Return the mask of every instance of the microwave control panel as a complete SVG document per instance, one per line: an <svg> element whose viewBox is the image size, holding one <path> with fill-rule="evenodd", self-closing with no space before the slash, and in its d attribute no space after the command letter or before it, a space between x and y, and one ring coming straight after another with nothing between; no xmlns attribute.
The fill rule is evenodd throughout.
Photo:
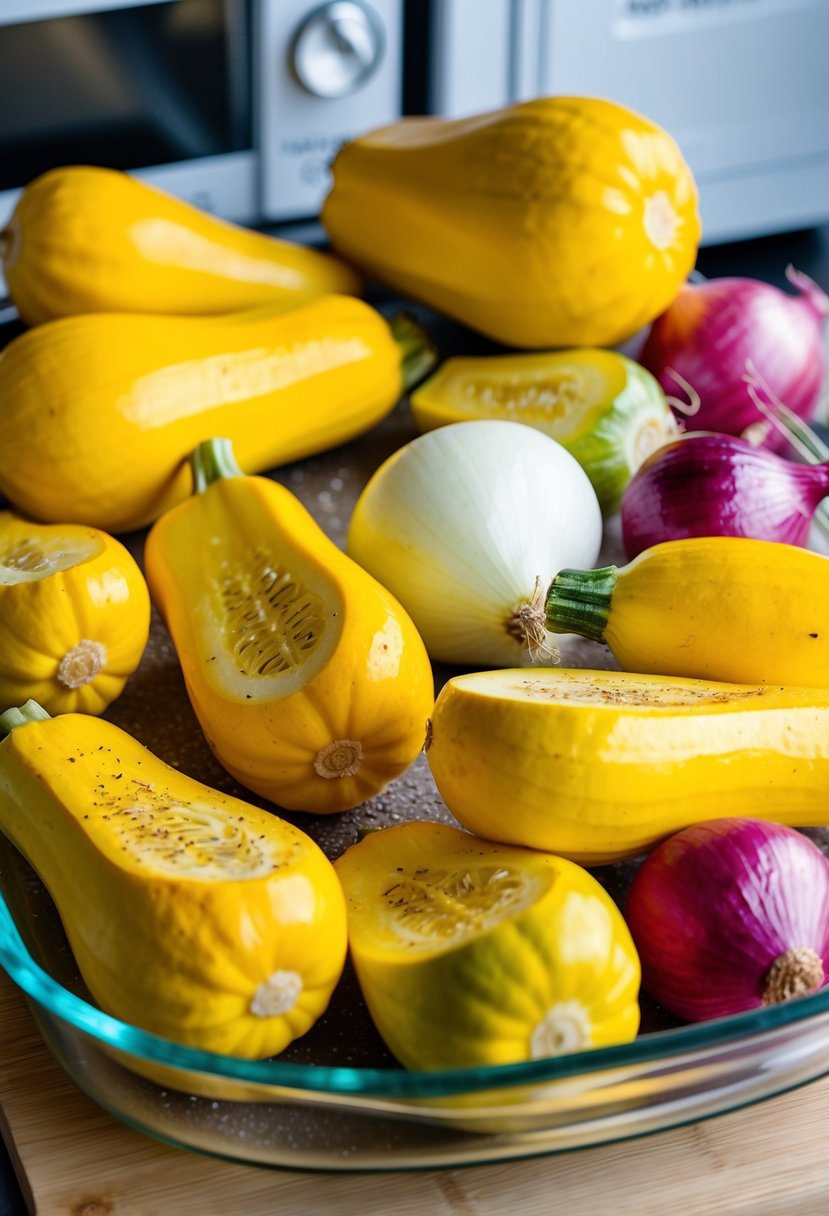
<svg viewBox="0 0 829 1216"><path fill-rule="evenodd" d="M254 31L255 65L256 141L260 156L260 196L263 215L272 221L317 213L330 181L330 164L341 144L369 129L395 120L401 111L402 0L337 0L314 8L304 0L265 0L256 10L259 29Z"/></svg>

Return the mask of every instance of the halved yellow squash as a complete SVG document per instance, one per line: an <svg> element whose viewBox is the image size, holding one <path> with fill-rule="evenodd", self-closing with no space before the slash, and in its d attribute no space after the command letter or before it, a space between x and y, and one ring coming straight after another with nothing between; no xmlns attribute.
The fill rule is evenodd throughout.
<svg viewBox="0 0 829 1216"><path fill-rule="evenodd" d="M0 710L33 698L52 714L76 711L99 714L118 696L140 660L147 641L150 621L150 598L142 573L127 549L111 536L94 528L69 524L49 525L31 522L9 511L0 511Z"/></svg>
<svg viewBox="0 0 829 1216"><path fill-rule="evenodd" d="M196 494L156 522L146 542L145 563L151 591L175 642L193 706L216 757L242 784L288 809L325 813L354 807L380 790L413 762L423 745L427 719L433 704L433 679L425 647L411 620L390 594L328 539L299 501L286 488L266 478L243 476L226 441L207 441L194 454Z"/></svg>
<svg viewBox="0 0 829 1216"><path fill-rule="evenodd" d="M346 895L350 952L369 1011L389 1049L405 1067L427 1069L503 1064L629 1041L638 1030L639 959L621 913L597 881L577 865L547 853L496 844L443 824L421 821L370 833L334 863Z"/></svg>

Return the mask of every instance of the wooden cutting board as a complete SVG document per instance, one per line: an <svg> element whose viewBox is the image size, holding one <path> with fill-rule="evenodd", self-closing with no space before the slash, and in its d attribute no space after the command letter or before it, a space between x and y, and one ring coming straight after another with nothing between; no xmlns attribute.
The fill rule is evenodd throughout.
<svg viewBox="0 0 829 1216"><path fill-rule="evenodd" d="M33 1212L41 1216L224 1216L235 1211L250 1216L497 1216L510 1211L525 1216L548 1216L552 1211L589 1216L709 1216L713 1213L747 1216L814 1216L829 1211L829 1170L825 1146L829 1099L829 1078L750 1109L641 1140L577 1152L498 1165L417 1173L339 1175L267 1170L222 1162L164 1146L115 1121L76 1089L54 1061L41 1040L24 999L8 978L0 971L0 1104L5 1117L3 1131Z"/></svg>

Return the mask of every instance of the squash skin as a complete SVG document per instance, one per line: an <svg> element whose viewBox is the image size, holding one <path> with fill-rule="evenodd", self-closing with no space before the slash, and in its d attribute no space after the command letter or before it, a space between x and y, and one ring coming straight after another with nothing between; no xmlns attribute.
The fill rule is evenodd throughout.
<svg viewBox="0 0 829 1216"><path fill-rule="evenodd" d="M324 1009L341 972L345 951L345 918L342 894L330 863L308 836L271 814L213 790L168 767L120 729L105 721L72 714L16 727L0 745L0 817L2 829L36 869L55 900L81 973L93 996L105 1011L144 1029L190 1046L253 1059L273 1055L309 1028ZM211 814L220 832L268 854L277 863L262 875L247 876L227 861L228 876L212 880L199 875L198 857L188 875L187 845L178 850L185 855L184 873L177 874L174 859L162 873L155 864L160 841L171 838L160 815L173 802ZM277 971L297 972L303 987L293 1007L276 1016L255 1015L249 1006L259 986ZM146 805L160 813L136 846L137 860L119 823L133 805ZM203 858L216 846L201 841ZM148 852L142 855L141 840L149 839Z"/></svg>
<svg viewBox="0 0 829 1216"><path fill-rule="evenodd" d="M392 596L327 538L304 507L286 488L265 478L223 476L160 519L148 535L144 564L151 592L176 646L193 708L217 760L242 784L286 809L330 814L361 804L410 766L422 748L427 720L434 702L432 670L422 641L410 618ZM288 693L253 679L235 690L224 683L214 656L218 646L200 624L200 616L219 620L215 608L221 561L236 556L244 563L257 545L262 547L272 565L310 569L326 610L326 629L335 631L336 644L321 669ZM224 545L211 547L211 537L223 537ZM325 761L325 752L333 749L333 759Z"/></svg>
<svg viewBox="0 0 829 1216"><path fill-rule="evenodd" d="M668 541L645 550L623 568L610 567L587 574L562 570L550 586L547 599L547 627L559 632L577 632L607 643L623 670L742 683L758 683L829 688L829 629L825 623L829 604L829 557L796 546L741 537L711 536ZM585 598L582 593L588 581L593 585Z"/></svg>
<svg viewBox="0 0 829 1216"><path fill-rule="evenodd" d="M52 715L74 711L98 715L120 694L129 676L136 670L147 642L150 622L150 596L142 574L132 556L117 540L95 529L70 525L36 525L8 511L0 511L0 563L33 552L36 561L38 544L80 550L74 564L31 581L0 583L0 703L3 707L34 699Z"/></svg>
<svg viewBox="0 0 829 1216"><path fill-rule="evenodd" d="M700 232L695 182L674 141L655 124L623 107L595 98L556 97L537 99L466 119L408 118L347 143L334 160L332 189L323 205L322 220L336 249L368 274L503 343L517 347L610 346L632 335L666 309L694 264Z"/></svg>
<svg viewBox="0 0 829 1216"><path fill-rule="evenodd" d="M426 1069L501 1065L557 1053L550 1041L536 1049L532 1034L548 1014L576 1033L563 1050L605 1046L632 1040L639 1026L639 959L621 913L594 877L565 859L536 851L502 846L441 823L417 821L371 833L346 851L334 864L346 895L350 952L369 1012L388 1047L405 1067ZM449 905L463 903L465 886L475 894L481 869L484 887L507 872L535 888L532 900L460 941L438 934L426 944L416 940L413 948L391 928L402 889L416 887L419 874L434 871L438 917Z"/></svg>
<svg viewBox="0 0 829 1216"><path fill-rule="evenodd" d="M292 302L313 294L360 292L358 275L336 258L301 245L283 241L230 224L120 171L90 166L67 166L44 173L24 189L7 229L0 236L4 272L12 299L26 324L37 325L58 317L97 312L124 312L205 315L237 311L279 301Z"/></svg>
<svg viewBox="0 0 829 1216"><path fill-rule="evenodd" d="M0 355L0 489L19 510L42 521L86 523L115 533L142 527L190 492L190 476L184 461L197 444L219 433L230 437L245 471L259 471L330 448L369 429L390 411L402 392L401 351L383 318L364 302L348 296L324 296L289 311L273 307L217 318L180 318L111 314L64 318L18 336Z"/></svg>
<svg viewBox="0 0 829 1216"><path fill-rule="evenodd" d="M799 827L826 825L829 808L829 690L743 685L602 671L538 668L454 677L442 689L433 712L428 761L438 789L454 816L469 829L494 840L548 850L586 865L606 864L643 853L664 838L692 824L722 817L749 816Z"/></svg>

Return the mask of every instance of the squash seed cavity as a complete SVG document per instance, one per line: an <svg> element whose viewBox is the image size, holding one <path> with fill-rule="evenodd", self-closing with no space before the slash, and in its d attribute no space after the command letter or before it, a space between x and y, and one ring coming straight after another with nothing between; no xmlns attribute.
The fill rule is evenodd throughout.
<svg viewBox="0 0 829 1216"><path fill-rule="evenodd" d="M266 839L240 816L228 817L208 807L173 803L132 802L120 807L112 805L107 812L108 828L116 833L122 847L136 863L162 874L208 881L242 880L265 876L274 871L281 859L273 843Z"/></svg>
<svg viewBox="0 0 829 1216"><path fill-rule="evenodd" d="M583 1005L575 1000L558 1003L551 1008L533 1030L530 1040L530 1058L535 1059L568 1053L589 1048L592 1040L590 1020Z"/></svg>
<svg viewBox="0 0 829 1216"><path fill-rule="evenodd" d="M396 934L412 943L432 946L452 943L487 931L505 918L531 905L537 896L537 885L528 877L498 866L482 866L463 870L439 870L420 867L395 877L382 893L390 926Z"/></svg>
<svg viewBox="0 0 829 1216"><path fill-rule="evenodd" d="M252 559L226 574L221 585L224 641L232 653L239 672L254 677L272 677L297 670L313 656L323 640L326 622L323 601L286 568L273 563L260 551Z"/></svg>
<svg viewBox="0 0 829 1216"><path fill-rule="evenodd" d="M289 970L277 970L258 986L250 1002L250 1011L254 1016L265 1018L280 1016L290 1012L295 1006L303 990L303 981L299 973Z"/></svg>
<svg viewBox="0 0 829 1216"><path fill-rule="evenodd" d="M590 377L573 369L557 373L549 371L533 376L527 374L507 376L498 380L494 376L483 379L468 378L463 387L462 395L467 405L476 410L476 415L483 414L497 418L510 417L523 421L534 418L550 422L572 416L574 410L580 410L585 402L591 403L596 393L596 386L587 382Z"/></svg>
<svg viewBox="0 0 829 1216"><path fill-rule="evenodd" d="M101 541L93 536L69 541L61 537L52 538L33 536L16 541L0 553L0 585L9 585L40 580L60 571L68 569L97 555L103 548Z"/></svg>

